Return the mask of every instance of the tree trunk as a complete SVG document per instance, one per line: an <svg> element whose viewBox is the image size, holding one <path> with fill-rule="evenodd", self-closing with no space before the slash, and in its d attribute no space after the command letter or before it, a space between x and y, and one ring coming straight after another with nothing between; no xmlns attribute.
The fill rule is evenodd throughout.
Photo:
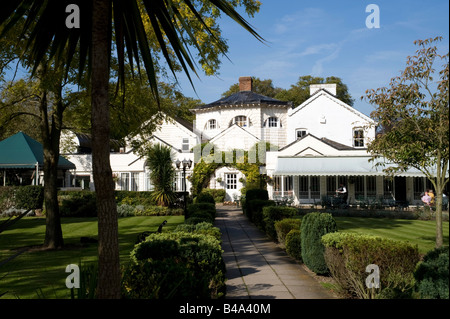
<svg viewBox="0 0 450 319"><path fill-rule="evenodd" d="M44 178L44 198L46 213L46 230L44 242L44 248L53 249L62 248L64 244L57 195L57 174L59 154L59 139L62 119L59 112L53 115L50 124L48 110L47 93L45 90L42 94L40 103L41 123L40 129L43 142ZM61 103L59 100L56 104Z"/></svg>
<svg viewBox="0 0 450 319"><path fill-rule="evenodd" d="M57 167L59 155L58 150L50 149L48 141L44 143L44 198L46 213L46 230L44 242L44 246L47 248L52 249L62 248L64 244L57 195Z"/></svg>
<svg viewBox="0 0 450 319"><path fill-rule="evenodd" d="M109 29L111 9L110 0L93 0L92 50L91 97L92 109L91 114L92 136L92 150L94 182L97 200L98 222L98 251L99 255L98 266L98 282L97 297L101 299L107 299L120 298L120 280L121 282L119 255L117 210L115 202L112 172L110 165L110 124L108 84L109 86L109 62L110 52Z"/></svg>

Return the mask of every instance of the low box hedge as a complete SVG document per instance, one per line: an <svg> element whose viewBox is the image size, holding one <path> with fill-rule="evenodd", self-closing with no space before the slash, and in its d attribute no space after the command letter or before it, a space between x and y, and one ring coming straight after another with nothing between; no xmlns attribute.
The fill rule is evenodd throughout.
<svg viewBox="0 0 450 319"><path fill-rule="evenodd" d="M285 246L285 240L288 233L292 230L296 230L300 231L301 221L300 219L292 218L284 218L286 219L279 220L274 223L275 228L277 236L278 243L283 247Z"/></svg>

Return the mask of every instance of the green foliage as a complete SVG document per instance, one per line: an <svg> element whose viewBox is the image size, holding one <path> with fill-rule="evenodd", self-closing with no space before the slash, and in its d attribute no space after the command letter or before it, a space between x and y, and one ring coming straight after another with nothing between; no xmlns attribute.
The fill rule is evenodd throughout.
<svg viewBox="0 0 450 319"><path fill-rule="evenodd" d="M266 206L274 206L276 205L274 201L272 200L265 200L259 199L247 200L246 198L245 203L246 201L246 206L245 213L249 220L253 223L258 227L263 230L265 229L264 223L263 208Z"/></svg>
<svg viewBox="0 0 450 319"><path fill-rule="evenodd" d="M375 236L350 233L335 232L327 234L322 237L322 242L326 248L325 253L325 258L331 274L342 289L350 295L360 298L410 298L414 282L413 274L420 257L417 245L414 246L407 242L397 241ZM371 264L378 265L380 273L380 288L367 288L365 281L369 274L366 271L366 267Z"/></svg>
<svg viewBox="0 0 450 319"><path fill-rule="evenodd" d="M172 160L171 148L160 144L154 144L146 151L147 165L151 171L150 178L154 186L154 190L151 194L151 198L160 206L168 206L175 201L176 197L172 187L175 171Z"/></svg>
<svg viewBox="0 0 450 319"><path fill-rule="evenodd" d="M302 260L302 254L301 235L301 231L297 229L292 229L286 236L285 245L287 254L296 259L300 261Z"/></svg>
<svg viewBox="0 0 450 319"><path fill-rule="evenodd" d="M214 198L215 203L219 203L224 202L225 196L226 196L226 192L225 189L214 189L204 188L201 192L200 194L208 193L209 194Z"/></svg>
<svg viewBox="0 0 450 319"><path fill-rule="evenodd" d="M221 233L219 228L213 226L213 224L206 222L200 222L202 223L192 224L183 224L179 225L175 228L174 232L184 232L200 234L212 236L221 241Z"/></svg>
<svg viewBox="0 0 450 319"><path fill-rule="evenodd" d="M145 241L135 246L131 254L131 264L125 272L123 282L123 293L126 298L188 298L192 299L205 298L218 298L223 296L225 292L225 265L222 258L222 251L219 240L212 236L190 232L177 231L165 233L149 235Z"/></svg>
<svg viewBox="0 0 450 319"><path fill-rule="evenodd" d="M335 232L337 231L337 225L331 214L325 213L309 213L303 217L301 225L302 259L309 269L318 274L328 274L328 268L324 258L324 246L321 241L322 236L328 233Z"/></svg>
<svg viewBox="0 0 450 319"><path fill-rule="evenodd" d="M246 192L245 196L247 201L254 200L254 199L267 200L269 199L268 192L267 190L263 189L248 189Z"/></svg>
<svg viewBox="0 0 450 319"><path fill-rule="evenodd" d="M301 224L301 220L300 219L290 218L286 218L281 220L275 221L274 225L276 232L278 241L281 246L285 246L285 242L287 234L292 230L298 230L300 231Z"/></svg>
<svg viewBox="0 0 450 319"><path fill-rule="evenodd" d="M43 186L33 186L30 185L26 186L17 187L15 193L15 200L16 208L29 209L40 209L43 207L44 195L44 190Z"/></svg>
<svg viewBox="0 0 450 319"><path fill-rule="evenodd" d="M281 220L285 218L289 218L293 217L297 214L298 210L294 207L280 206L267 206L263 208L263 221L264 229L269 238L276 240L277 238L277 233L275 227L275 222Z"/></svg>
<svg viewBox="0 0 450 319"><path fill-rule="evenodd" d="M449 299L449 247L446 246L429 251L424 257L423 261L419 263L414 273L414 277L416 281L415 287L421 299Z"/></svg>
<svg viewBox="0 0 450 319"><path fill-rule="evenodd" d="M203 191L199 194L198 194L196 198L194 198L194 203L210 203L215 204L215 200L211 193Z"/></svg>
<svg viewBox="0 0 450 319"><path fill-rule="evenodd" d="M68 192L62 193L58 196L58 200L60 204L60 215L66 217L97 217L96 195L94 192L86 191L75 191L73 192Z"/></svg>

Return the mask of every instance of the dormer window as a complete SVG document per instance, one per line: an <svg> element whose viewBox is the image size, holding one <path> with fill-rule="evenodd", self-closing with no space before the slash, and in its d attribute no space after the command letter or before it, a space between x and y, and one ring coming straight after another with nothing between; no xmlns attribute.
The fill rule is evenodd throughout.
<svg viewBox="0 0 450 319"><path fill-rule="evenodd" d="M230 124L230 126L234 124L236 124L241 127L247 127L252 126L252 125L251 121L245 116L242 115L234 117Z"/></svg>
<svg viewBox="0 0 450 319"><path fill-rule="evenodd" d="M354 128L353 131L353 143L354 147L364 147L364 130L361 128Z"/></svg>
<svg viewBox="0 0 450 319"><path fill-rule="evenodd" d="M297 129L296 129L295 133L297 135L295 135L297 140L302 138L303 137L307 134L307 129L301 128Z"/></svg>
<svg viewBox="0 0 450 319"><path fill-rule="evenodd" d="M278 127L278 118L276 117L269 117L267 121L268 121L268 127Z"/></svg>
<svg viewBox="0 0 450 319"><path fill-rule="evenodd" d="M209 130L213 130L217 128L217 123L215 119L212 119L208 121L208 128Z"/></svg>

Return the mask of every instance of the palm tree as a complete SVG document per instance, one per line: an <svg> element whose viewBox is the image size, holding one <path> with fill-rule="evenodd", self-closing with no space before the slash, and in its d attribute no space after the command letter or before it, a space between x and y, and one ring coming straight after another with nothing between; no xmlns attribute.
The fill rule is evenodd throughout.
<svg viewBox="0 0 450 319"><path fill-rule="evenodd" d="M120 272L117 215L114 194L112 175L109 159L109 106L108 89L112 41L114 36L117 57L119 65L119 82L124 83L124 65L126 58L131 65L143 63L154 95L158 98L158 89L155 67L144 26L142 15L149 19L163 55L175 77L175 70L169 52L173 52L191 82L190 71L196 73L194 63L191 57L186 39L181 36L181 29L189 23L178 10L181 1L196 20L201 22L207 33L212 34L211 30L203 20L192 0L53 0L7 0L2 6L0 13L0 37L10 30L23 16L26 20L22 34L30 34L25 38L27 51L30 55L33 73L47 54L68 69L76 52L79 59L79 74L80 80L86 66L90 76L92 107L91 117L93 144L93 169L98 209L99 272L97 296L101 298L120 298ZM226 0L205 0L230 17L258 39L263 40ZM80 28L68 29L65 23L66 15L65 10L70 3L78 5L80 12ZM196 42L193 34L188 34L192 44Z"/></svg>
<svg viewBox="0 0 450 319"><path fill-rule="evenodd" d="M170 147L159 144L154 144L147 150L147 165L151 171L150 178L154 187L152 198L161 206L169 206L176 198L173 189L173 183L175 174L175 170L173 166L171 150Z"/></svg>

